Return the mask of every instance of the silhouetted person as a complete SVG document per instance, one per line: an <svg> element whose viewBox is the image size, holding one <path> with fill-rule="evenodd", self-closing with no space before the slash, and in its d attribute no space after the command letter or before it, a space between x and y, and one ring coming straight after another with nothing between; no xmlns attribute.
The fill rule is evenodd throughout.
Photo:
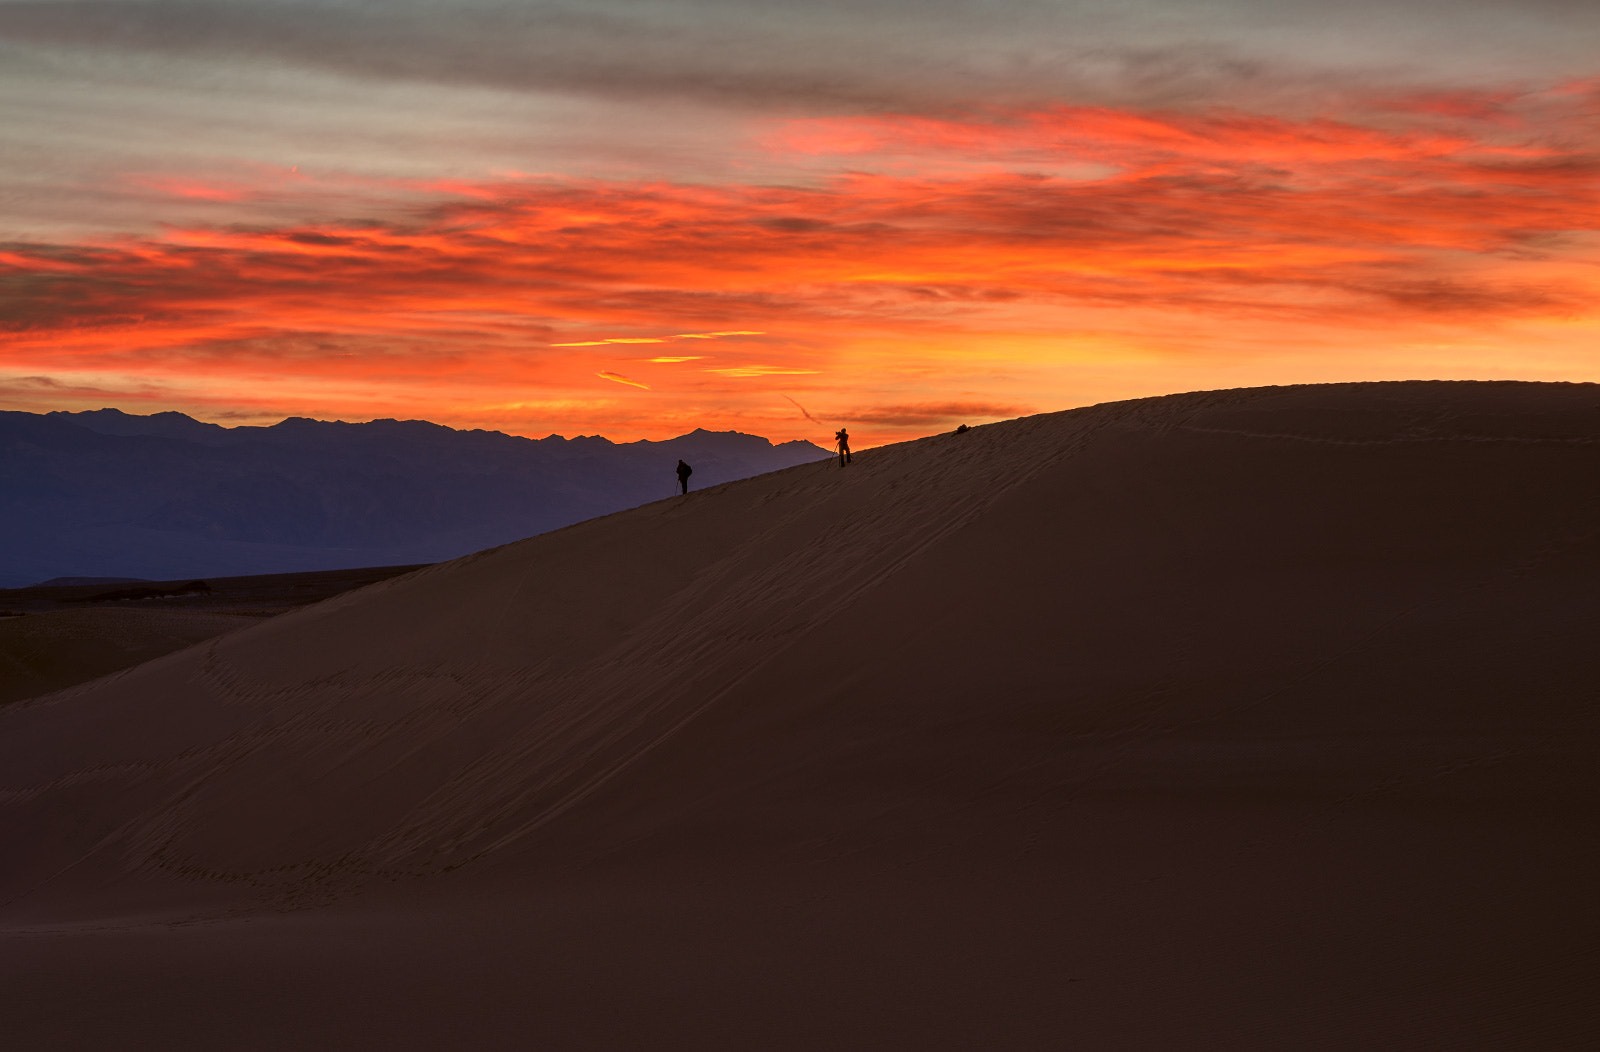
<svg viewBox="0 0 1600 1052"><path fill-rule="evenodd" d="M680 459L677 466L676 471L680 485L682 494L686 495L688 491L688 481L693 469L684 461Z"/></svg>
<svg viewBox="0 0 1600 1052"><path fill-rule="evenodd" d="M842 428L835 434L839 455L839 460L841 468L851 461L851 455L849 447L849 438L847 429Z"/></svg>

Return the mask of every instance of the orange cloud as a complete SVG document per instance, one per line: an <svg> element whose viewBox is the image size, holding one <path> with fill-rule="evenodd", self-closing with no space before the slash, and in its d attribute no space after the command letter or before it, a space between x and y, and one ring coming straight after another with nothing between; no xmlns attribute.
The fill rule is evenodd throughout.
<svg viewBox="0 0 1600 1052"><path fill-rule="evenodd" d="M600 371L596 375L608 380L621 384L627 385L642 389L649 390L649 386L645 384L628 378L612 371Z"/></svg>
<svg viewBox="0 0 1600 1052"><path fill-rule="evenodd" d="M593 341L565 342L552 344L555 347L573 347L602 346L616 344L661 343L665 340L657 338L612 338Z"/></svg>
<svg viewBox="0 0 1600 1052"><path fill-rule="evenodd" d="M851 170L802 185L684 184L542 179L414 185L376 219L340 222L189 225L86 243L0 243L0 374L52 378L69 388L178 391L236 409L250 397L310 415L405 414L470 423L491 406L540 406L512 430L598 429L620 437L657 437L678 425L780 427L767 377L800 377L808 401L858 409L892 435L963 419L1185 387L1406 375L1516 375L1517 363L1570 378L1593 338L1600 237L1600 165L1593 89L1382 101L1378 117L1293 120L1228 111L1187 114L1068 107L943 119L881 116L786 122L769 137L774 150L844 158ZM718 339L715 368L659 371L671 406L622 409L592 379L650 389L615 372L608 347ZM926 173L903 161L925 155Z"/></svg>
<svg viewBox="0 0 1600 1052"><path fill-rule="evenodd" d="M714 368L706 370L723 376L740 378L753 377L800 375L815 375L819 370L787 368L781 366L756 364L723 368Z"/></svg>
<svg viewBox="0 0 1600 1052"><path fill-rule="evenodd" d="M716 339L730 336L753 335L765 335L761 332L751 331L731 331L729 332L677 334L669 337L619 337L596 340L556 343L551 345L558 347L601 346L609 344L630 344L661 343L679 339Z"/></svg>

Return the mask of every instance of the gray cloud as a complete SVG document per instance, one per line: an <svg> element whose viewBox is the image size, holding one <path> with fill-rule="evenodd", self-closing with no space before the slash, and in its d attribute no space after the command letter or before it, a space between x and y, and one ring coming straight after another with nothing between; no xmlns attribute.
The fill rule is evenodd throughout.
<svg viewBox="0 0 1600 1052"><path fill-rule="evenodd" d="M1385 68L1398 79L1420 72L1449 79L1518 74L1548 76L1593 68L1593 41L1600 36L1600 6L1557 0L1529 0L1514 7L1486 0L1396 4L1365 0L1318 6L1263 0L1155 0L1114 4L1104 0L1004 0L994 3L923 0L750 3L744 0L588 0L584 3L396 0L389 3L214 0L27 0L0 4L0 35L13 41L117 51L251 59L367 77L531 90L647 97L687 97L741 106L897 110L1062 98L1160 104L1304 89L1349 68Z"/></svg>
<svg viewBox="0 0 1600 1052"><path fill-rule="evenodd" d="M971 117L991 108L1076 104L1181 110L1223 107L1293 117L1334 113L1357 119L1372 99L1493 90L1516 98L1519 76L1536 82L1594 68L1591 42L1600 36L1600 6L1537 0L1512 8L1498 0L1390 3L1360 0L1315 9L1278 0L768 0L482 0L365 2L316 0L0 0L0 189L10 236L54 238L62 231L144 230L238 218L266 223L336 217L407 179L483 178L511 172L693 181L802 182L836 171L840 160L767 149L771 117L865 113L917 113ZM180 198L139 177L174 174L250 191L238 201ZM279 175L295 164L306 173L368 179L372 185L291 188ZM775 229L826 237L823 217L770 217ZM1022 168L1051 161L1018 156Z"/></svg>
<svg viewBox="0 0 1600 1052"><path fill-rule="evenodd" d="M143 381L135 381L119 387L63 380L47 375L29 375L10 377L0 376L0 408L13 407L20 411L39 412L44 407L59 405L76 409L88 405L108 406L120 403L138 402L151 397L158 397L166 391L161 385Z"/></svg>

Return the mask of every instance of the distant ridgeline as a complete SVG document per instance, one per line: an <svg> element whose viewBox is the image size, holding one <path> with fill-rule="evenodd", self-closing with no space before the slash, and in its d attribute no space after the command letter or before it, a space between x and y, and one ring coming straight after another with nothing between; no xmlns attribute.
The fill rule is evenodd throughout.
<svg viewBox="0 0 1600 1052"><path fill-rule="evenodd" d="M760 436L699 430L664 442L615 443L600 437L527 439L489 431L461 431L422 421L382 420L357 424L292 418L270 427L221 427L172 412L140 417L105 408L90 412L37 414L0 411L0 587L19 587L62 576L173 579L418 563L448 559L675 494L674 468L679 457L692 464L694 489L821 459L829 454L806 441L773 444Z"/></svg>

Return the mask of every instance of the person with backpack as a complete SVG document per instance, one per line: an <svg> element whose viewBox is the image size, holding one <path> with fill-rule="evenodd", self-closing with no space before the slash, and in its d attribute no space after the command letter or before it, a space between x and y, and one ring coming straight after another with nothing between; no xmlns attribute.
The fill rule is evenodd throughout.
<svg viewBox="0 0 1600 1052"><path fill-rule="evenodd" d="M693 469L684 461L680 459L676 468L676 472L680 485L682 495L686 495L688 491L688 481Z"/></svg>

